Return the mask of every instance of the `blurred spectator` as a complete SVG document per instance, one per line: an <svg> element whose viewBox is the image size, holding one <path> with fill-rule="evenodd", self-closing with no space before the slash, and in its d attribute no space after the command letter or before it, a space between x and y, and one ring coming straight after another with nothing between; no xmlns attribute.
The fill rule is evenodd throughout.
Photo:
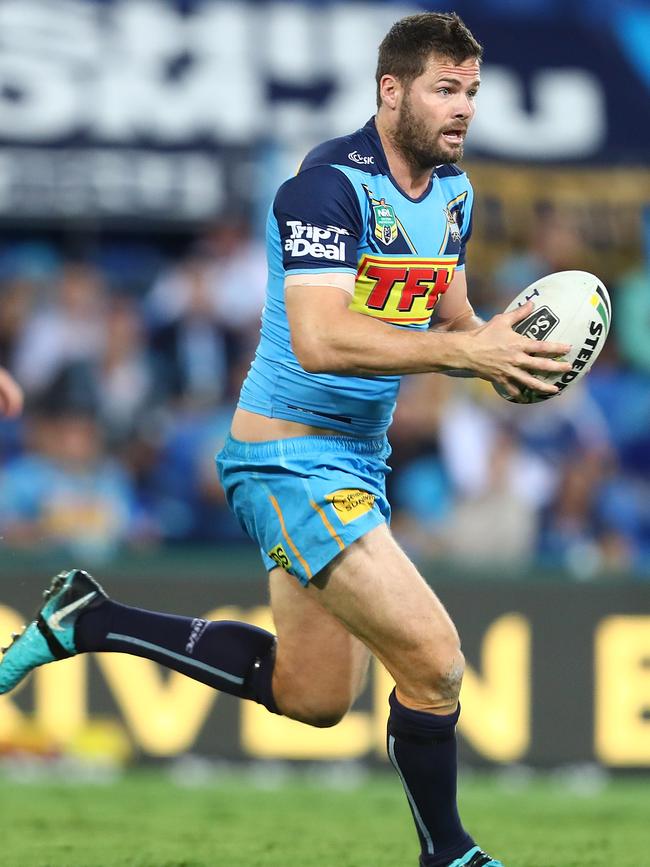
<svg viewBox="0 0 650 867"><path fill-rule="evenodd" d="M6 544L32 549L60 548L82 558L98 561L112 553L125 542L137 539L139 530L133 490L125 471L105 453L100 429L91 405L71 398L75 388L68 389L66 376L53 387L46 401L29 413L29 451L11 462L3 470L0 488L0 528Z"/></svg>
<svg viewBox="0 0 650 867"><path fill-rule="evenodd" d="M392 451L390 462L393 471L387 481L388 496L393 508L392 528L400 542L412 556L421 558L434 556L443 550L447 522L452 505L452 491L448 476L440 458L439 431L442 416L445 412L452 384L447 377L412 376L404 378L390 436Z"/></svg>
<svg viewBox="0 0 650 867"><path fill-rule="evenodd" d="M0 308L0 365L6 368L13 367L15 354L18 343L32 309L38 287L28 279L22 276L15 276L2 283L0 290L2 301Z"/></svg>
<svg viewBox="0 0 650 867"><path fill-rule="evenodd" d="M188 543L242 541L245 537L236 520L226 505L223 493L216 476L214 457L225 438L232 416L232 406L209 413L188 409L173 415L159 452L159 458L154 465L148 484L157 524L167 541Z"/></svg>
<svg viewBox="0 0 650 867"><path fill-rule="evenodd" d="M560 216L551 210L539 215L521 240L521 249L506 256L494 273L494 307L492 312L501 312L521 290L543 276L558 271L583 268L587 256L586 251L575 224L565 216Z"/></svg>
<svg viewBox="0 0 650 867"><path fill-rule="evenodd" d="M521 481L518 474L522 471L530 479L538 468L528 466L530 455L525 455L512 432L497 428L490 439L484 476L481 486L471 494L460 498L451 516L448 526L446 551L457 562L476 565L521 566L531 561L537 541L539 522L537 494L533 494Z"/></svg>
<svg viewBox="0 0 650 867"><path fill-rule="evenodd" d="M228 325L243 334L248 333L256 345L260 318L265 298L267 275L266 250L263 241L252 238L250 224L242 217L235 217L215 224L207 230L200 242L200 247L212 256L215 262L216 278L220 300L219 308Z"/></svg>
<svg viewBox="0 0 650 867"><path fill-rule="evenodd" d="M152 402L154 386L152 364L145 339L143 323L136 303L128 296L116 296L111 299L106 315L104 351L95 368L95 386L99 412L108 442L113 445L125 444L142 422L142 415Z"/></svg>
<svg viewBox="0 0 650 867"><path fill-rule="evenodd" d="M201 407L190 402L175 406L175 411L161 416L155 445L156 457L142 475L141 484L161 532L168 542L243 542L246 537L228 506L215 469L215 455L222 447L230 426L234 407L233 402L226 402L218 408ZM237 394L245 373L242 359L228 371L230 381L224 390L234 398Z"/></svg>
<svg viewBox="0 0 650 867"><path fill-rule="evenodd" d="M194 245L189 255L162 273L146 299L146 308L151 325L151 343L155 359L157 391L163 397L183 397L203 405L214 405L224 397L230 368L242 354L252 354L256 342L266 283L266 265L264 245L251 239L249 227L245 221L235 218L217 223Z"/></svg>
<svg viewBox="0 0 650 867"><path fill-rule="evenodd" d="M606 531L612 528L618 541L615 548L620 554L621 568L630 567L650 574L650 380L647 374L610 364L598 364L588 379L589 392L606 417L616 453L616 463L604 477L598 498L598 509L592 519L602 524ZM612 549L607 536L608 549Z"/></svg>
<svg viewBox="0 0 650 867"><path fill-rule="evenodd" d="M213 290L211 261L202 256L193 256L181 261L169 278L176 287L176 294L183 302L173 311L168 309L169 318L154 326L151 333L151 345L154 356L157 394L163 398L182 398L204 406L215 405L224 397L224 385L227 381L229 364L234 362L239 346L238 334L226 324L224 315L219 306L220 300Z"/></svg>
<svg viewBox="0 0 650 867"><path fill-rule="evenodd" d="M650 267L629 273L620 281L615 295L616 309L613 321L618 345L621 356L631 367L646 374L650 374Z"/></svg>
<svg viewBox="0 0 650 867"><path fill-rule="evenodd" d="M16 348L14 370L19 381L29 395L41 395L69 363L98 361L105 343L105 322L106 302L104 282L101 273L87 264L68 262L64 267L50 297L44 306L36 308L28 320Z"/></svg>
<svg viewBox="0 0 650 867"><path fill-rule="evenodd" d="M14 281L23 281L35 287L42 287L52 284L60 269L60 255L53 245L40 241L28 240L16 243L9 244L0 250L0 279L2 283Z"/></svg>
<svg viewBox="0 0 650 867"><path fill-rule="evenodd" d="M475 562L520 563L533 555L537 539L540 511L553 494L553 474L536 452L526 447L507 420L499 417L499 401L493 394L490 386L479 381L456 384L453 400L449 403L441 424L440 433L441 454L456 498L456 505L449 522L446 548L455 559Z"/></svg>
<svg viewBox="0 0 650 867"><path fill-rule="evenodd" d="M241 333L247 333L256 340L260 315L264 302L267 274L264 244L251 238L249 224L242 219L234 218L214 224L195 244L186 262L161 273L147 299L147 309L154 324L169 323L184 315L195 302L196 284L201 281L206 315L226 328Z"/></svg>
<svg viewBox="0 0 650 867"><path fill-rule="evenodd" d="M540 553L543 559L570 571L578 577L589 578L606 570L610 573L624 571L630 568L632 561L631 538L622 531L618 521L612 522L603 507L605 483L610 473L610 467L602 454L594 451L575 455L573 462L567 462L557 494L548 511L542 536Z"/></svg>

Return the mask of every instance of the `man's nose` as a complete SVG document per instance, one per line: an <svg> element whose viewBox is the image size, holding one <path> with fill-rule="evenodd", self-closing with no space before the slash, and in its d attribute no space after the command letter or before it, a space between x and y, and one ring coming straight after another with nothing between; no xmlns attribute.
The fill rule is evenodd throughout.
<svg viewBox="0 0 650 867"><path fill-rule="evenodd" d="M458 118L468 119L473 116L475 109L474 103L468 95L460 93L458 96L458 100L455 109L454 116Z"/></svg>

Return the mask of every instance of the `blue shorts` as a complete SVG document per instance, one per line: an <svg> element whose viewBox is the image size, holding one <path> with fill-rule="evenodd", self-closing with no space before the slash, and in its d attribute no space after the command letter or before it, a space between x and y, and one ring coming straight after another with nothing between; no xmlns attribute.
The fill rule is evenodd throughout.
<svg viewBox="0 0 650 867"><path fill-rule="evenodd" d="M230 506L245 531L258 544L267 570L280 566L306 584L346 547L379 524L390 521L390 509L385 493L385 479L390 470L386 462L391 450L387 439L356 439L348 437L311 436L256 443L245 443L229 437L216 459L218 472Z"/></svg>

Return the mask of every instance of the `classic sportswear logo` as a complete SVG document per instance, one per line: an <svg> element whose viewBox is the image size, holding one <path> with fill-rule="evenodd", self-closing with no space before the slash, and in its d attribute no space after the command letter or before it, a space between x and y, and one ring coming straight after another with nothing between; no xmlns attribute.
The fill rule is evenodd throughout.
<svg viewBox="0 0 650 867"><path fill-rule="evenodd" d="M351 489L341 489L325 496L326 501L331 503L342 523L347 524L353 520L368 512L373 508L375 500L375 496L366 491Z"/></svg>
<svg viewBox="0 0 650 867"><path fill-rule="evenodd" d="M95 590L85 596L71 603L55 612L47 618L47 625L54 631L63 631L63 628L60 624L63 619L77 610L83 607L93 598L97 595Z"/></svg>
<svg viewBox="0 0 650 867"><path fill-rule="evenodd" d="M355 150L348 154L348 159L360 165L369 165L374 164L374 157L372 156L359 154L358 151Z"/></svg>
<svg viewBox="0 0 650 867"><path fill-rule="evenodd" d="M291 231L291 236L284 241L284 248L292 258L312 257L338 261L346 261L346 240L341 240L341 236L349 236L349 231L340 227L330 226L323 228L295 220L287 220L286 225Z"/></svg>

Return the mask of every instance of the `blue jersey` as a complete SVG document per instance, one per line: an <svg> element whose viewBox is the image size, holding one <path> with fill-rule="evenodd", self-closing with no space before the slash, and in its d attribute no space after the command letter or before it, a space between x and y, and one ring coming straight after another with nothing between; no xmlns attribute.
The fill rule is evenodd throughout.
<svg viewBox="0 0 650 867"><path fill-rule="evenodd" d="M355 436L376 437L384 434L391 421L400 382L400 376L351 376L305 372L292 350L284 299L285 276L323 274L323 284L327 284L327 274L347 272L355 276L355 288L349 309L404 329L428 329L439 296L447 290L456 269L464 267L465 246L471 231L472 188L464 172L454 165L438 165L425 192L415 200L404 193L392 177L373 118L364 127L350 135L323 143L308 154L297 175L280 186L267 220L268 287L259 346L241 393L239 406L259 414L338 430Z"/></svg>

